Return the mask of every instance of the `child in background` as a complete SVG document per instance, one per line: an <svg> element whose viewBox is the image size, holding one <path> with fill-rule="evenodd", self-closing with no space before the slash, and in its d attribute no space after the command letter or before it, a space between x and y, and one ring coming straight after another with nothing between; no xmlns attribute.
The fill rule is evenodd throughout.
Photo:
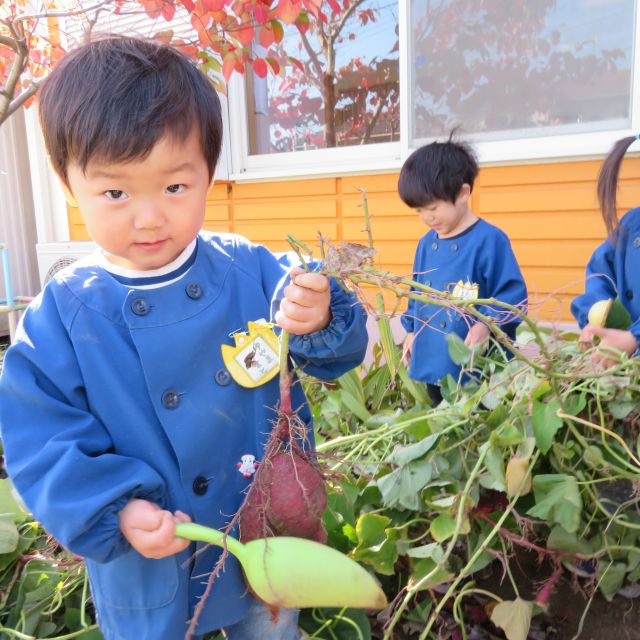
<svg viewBox="0 0 640 640"><path fill-rule="evenodd" d="M607 229L608 237L594 252L586 268L585 293L577 297L571 305L571 310L581 329L580 342L588 344L598 338L599 349L594 352L592 360L605 366L613 364L612 349L631 355L637 352L640 342L640 208L631 209L618 222L616 200L619 171L626 151L640 137L630 136L617 141L603 163L598 179L597 190L602 215ZM617 297L629 313L632 320L628 330L605 328L589 324L588 314L592 305L600 300L613 299Z"/></svg>
<svg viewBox="0 0 640 640"><path fill-rule="evenodd" d="M399 195L408 206L415 209L423 222L430 227L430 231L420 239L415 256L413 271L415 280L429 287L466 298L494 298L513 305L524 305L527 297L526 286L508 238L501 230L476 216L471 209L469 202L478 168L473 152L466 144L453 141L451 136L447 142L434 142L415 151L402 166L398 184ZM485 324L471 320L460 313L438 306L410 300L401 322L407 333L404 345L404 360L410 360L409 373L413 379L425 382L432 402L437 405L442 399L439 383L448 374L457 377L461 369L449 357L447 334L456 333L468 346L481 345L490 336L490 330ZM499 308L482 307L482 312L495 319L512 339L520 319L511 315L507 317Z"/></svg>
<svg viewBox="0 0 640 640"><path fill-rule="evenodd" d="M204 221L206 197L220 153L222 125L219 99L208 80L187 58L170 47L132 38L109 38L93 42L65 56L45 82L40 97L41 122L50 159L72 203L79 206L88 231L101 250L58 273L24 314L15 342L6 355L0 386L0 425L9 475L34 516L66 547L85 558L101 630L107 640L179 640L184 636L221 549L175 538L175 523L192 520L222 530L241 505L252 476L240 463L247 455L260 460L279 399L277 376L251 389L238 385L224 364L220 349L251 322L272 317L291 334L290 349L296 363L313 376L333 380L362 361L367 343L364 315L351 296L321 274L292 269L292 255L278 257L236 235L199 232ZM196 633L223 629L232 640L297 639L297 611L283 610L275 617L248 593L237 561L229 555L203 607ZM311 428L310 414L299 384L292 389L292 404Z"/></svg>

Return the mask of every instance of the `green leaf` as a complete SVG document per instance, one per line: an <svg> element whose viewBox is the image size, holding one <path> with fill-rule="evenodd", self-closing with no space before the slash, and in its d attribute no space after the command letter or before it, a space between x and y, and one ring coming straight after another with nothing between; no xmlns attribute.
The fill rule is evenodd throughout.
<svg viewBox="0 0 640 640"><path fill-rule="evenodd" d="M6 513L4 514L0 514L0 554L6 554L11 553L17 549L19 540L19 533L14 520L14 515L10 513Z"/></svg>
<svg viewBox="0 0 640 640"><path fill-rule="evenodd" d="M585 463L591 467L596 468L596 469L605 466L606 462L600 448L594 445L590 445L584 449L582 458Z"/></svg>
<svg viewBox="0 0 640 640"><path fill-rule="evenodd" d="M363 514L358 519L356 526L356 532L358 539L358 545L353 552L354 559L372 565L377 572L384 575L392 575L394 571L394 565L398 557L397 542L399 536L398 529L388 528L391 519L377 514Z"/></svg>
<svg viewBox="0 0 640 640"><path fill-rule="evenodd" d="M491 433L491 443L504 447L516 445L524 441L525 437L515 425L511 423L503 423L499 428Z"/></svg>
<svg viewBox="0 0 640 640"><path fill-rule="evenodd" d="M503 629L508 640L527 640L533 609L533 602L517 598L512 601L503 601L497 604L493 609L491 615L491 621L497 626Z"/></svg>
<svg viewBox="0 0 640 640"><path fill-rule="evenodd" d="M343 389L360 402L364 404L366 399L361 378L357 368L354 368L349 371L338 378L337 382L341 389Z"/></svg>
<svg viewBox="0 0 640 640"><path fill-rule="evenodd" d="M430 405L431 403L426 388L424 384L413 380L408 374L406 367L400 363L397 370L397 374L402 382L403 389L412 396L415 401L420 405Z"/></svg>
<svg viewBox="0 0 640 640"><path fill-rule="evenodd" d="M506 481L504 459L501 453L493 446L491 446L487 443L489 447L484 461L486 470L488 471L488 475L481 476L480 483L487 488L502 491L506 491Z"/></svg>
<svg viewBox="0 0 640 640"><path fill-rule="evenodd" d="M376 483L382 495L383 501L386 506L399 506L418 511L422 506L420 491L432 479L434 467L430 460L415 460L401 467L382 477L377 479Z"/></svg>
<svg viewBox="0 0 640 640"><path fill-rule="evenodd" d="M597 574L598 580L598 587L606 600L611 601L617 592L622 586L624 581L626 569L625 563L619 562L608 563L601 561L598 566Z"/></svg>
<svg viewBox="0 0 640 640"><path fill-rule="evenodd" d="M431 523L430 528L430 534L436 542L442 542L454 535L455 531L456 523L455 519L448 513L439 514ZM470 529L469 519L463 519L459 533L464 534L469 533Z"/></svg>
<svg viewBox="0 0 640 640"><path fill-rule="evenodd" d="M454 576L451 572L444 568L437 566L439 565L430 558L418 559L412 563L412 571L408 581L408 587L411 588L433 571L433 575L421 585L419 590L429 589L449 581Z"/></svg>
<svg viewBox="0 0 640 640"><path fill-rule="evenodd" d="M444 552L442 546L436 542L408 549L406 554L411 557L419 559L426 558L430 558L437 563L441 562L444 558Z"/></svg>
<svg viewBox="0 0 640 640"><path fill-rule="evenodd" d="M438 439L438 434L432 434L413 444L404 446L397 445L387 459L388 462L398 465L405 465L414 460L421 457L430 450Z"/></svg>
<svg viewBox="0 0 640 640"><path fill-rule="evenodd" d="M345 389L341 389L340 396L342 402L349 411L354 414L357 418L363 422L366 422L371 416L371 415L364 404Z"/></svg>
<svg viewBox="0 0 640 640"><path fill-rule="evenodd" d="M547 403L543 403L536 400L533 401L532 415L532 424L537 446L543 454L547 453L551 447L555 434L562 425L562 419L557 416L557 413L560 408L558 401L555 399Z"/></svg>
<svg viewBox="0 0 640 640"><path fill-rule="evenodd" d="M343 492L329 491L327 497L327 507L324 512L323 519L325 526L328 530L341 528L345 522L355 525L355 516L353 502Z"/></svg>
<svg viewBox="0 0 640 640"><path fill-rule="evenodd" d="M567 532L561 525L555 525L552 529L547 540L547 548L551 550L564 551L574 554L580 554L589 555L590 551L588 543L581 538L574 532Z"/></svg>
<svg viewBox="0 0 640 640"><path fill-rule="evenodd" d="M585 393L578 394L572 394L564 398L564 409L566 413L573 416L577 416L585 409L587 402Z"/></svg>
<svg viewBox="0 0 640 640"><path fill-rule="evenodd" d="M630 413L636 409L638 405L637 402L632 401L628 402L620 401L615 402L613 401L608 403L607 407L612 416L618 420L622 420L626 418Z"/></svg>
<svg viewBox="0 0 640 640"><path fill-rule="evenodd" d="M533 487L536 503L527 513L532 516L545 519L552 523L560 524L567 532L572 533L576 532L580 524L580 518L582 510L582 502L576 478L563 474L535 475L533 482Z"/></svg>
<svg viewBox="0 0 640 640"><path fill-rule="evenodd" d="M459 366L468 363L470 360L472 351L469 347L465 345L463 339L455 333L450 333L446 335L448 347L449 356L454 363Z"/></svg>
<svg viewBox="0 0 640 640"><path fill-rule="evenodd" d="M509 414L509 408L504 404L500 403L498 398L498 404L491 411L489 415L486 419L487 426L492 430L498 428L505 420ZM483 397L483 405L484 403L484 395Z"/></svg>
<svg viewBox="0 0 640 640"><path fill-rule="evenodd" d="M365 513L358 518L356 525L356 531L359 544L365 547L375 546L386 539L385 530L392 521L389 517L378 514Z"/></svg>
<svg viewBox="0 0 640 640"><path fill-rule="evenodd" d="M28 515L28 512L22 503L10 479L9 478L0 479L0 514L10 513L14 515L16 522L23 522Z"/></svg>

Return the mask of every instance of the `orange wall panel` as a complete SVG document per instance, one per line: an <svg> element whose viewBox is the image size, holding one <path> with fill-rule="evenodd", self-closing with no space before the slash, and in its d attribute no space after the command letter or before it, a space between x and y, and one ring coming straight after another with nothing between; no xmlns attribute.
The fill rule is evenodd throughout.
<svg viewBox="0 0 640 640"><path fill-rule="evenodd" d="M583 290L585 265L595 247L604 239L605 230L598 210L595 187L601 160L589 161L482 167L471 200L472 207L479 216L500 227L509 235L529 288L531 300L531 315L541 320L571 322L570 301ZM206 229L239 233L276 251L290 249L285 237L290 234L309 245L317 254L318 231L331 240L367 243L361 188L366 192L377 265L399 275L410 275L417 241L427 230L412 210L402 203L397 194L397 173L258 183L216 183L209 194L204 225ZM618 204L621 212L640 203L640 158L627 158L622 169ZM71 240L84 240L88 237L78 209L68 209ZM369 288L367 295L373 296L373 288ZM388 305L391 297L384 295Z"/></svg>

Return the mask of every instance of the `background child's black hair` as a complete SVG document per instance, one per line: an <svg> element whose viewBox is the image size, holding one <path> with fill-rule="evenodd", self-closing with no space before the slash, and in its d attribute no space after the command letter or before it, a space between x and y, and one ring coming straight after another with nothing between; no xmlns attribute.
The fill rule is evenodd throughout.
<svg viewBox="0 0 640 640"><path fill-rule="evenodd" d="M478 173L478 166L474 152L466 143L453 140L454 130L448 141L431 143L414 151L404 163L398 181L398 191L402 200L411 208L421 207L437 200L455 202L463 184L468 184L473 189L474 181Z"/></svg>
<svg viewBox="0 0 640 640"><path fill-rule="evenodd" d="M84 171L92 158L118 163L146 157L158 140L167 134L175 140L185 140L194 128L198 128L203 152L212 178L220 153L222 138L222 123L220 102L214 87L192 61L172 47L149 40L116 36L110 36L96 40L73 51L63 58L43 84L39 99L40 118L46 146L54 169L66 183L69 162L77 163Z"/></svg>
<svg viewBox="0 0 640 640"><path fill-rule="evenodd" d="M629 147L637 138L634 136L628 136L617 141L604 161L599 173L597 185L598 198L601 210L608 234L611 235L615 233L618 227L617 206L617 190L619 171L625 154Z"/></svg>

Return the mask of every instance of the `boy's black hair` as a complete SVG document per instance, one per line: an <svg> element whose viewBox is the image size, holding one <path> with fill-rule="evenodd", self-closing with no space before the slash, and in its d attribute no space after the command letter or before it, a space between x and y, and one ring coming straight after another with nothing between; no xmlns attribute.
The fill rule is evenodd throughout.
<svg viewBox="0 0 640 640"><path fill-rule="evenodd" d="M169 134L175 141L187 138L194 126L198 128L203 152L212 179L220 153L222 138L222 123L220 101L211 83L184 54L169 46L154 41L128 37L110 36L89 43L66 55L42 85L39 100L40 119L46 146L53 167L64 182L68 183L67 170L70 162L76 162L84 171L92 158L117 163L146 158L158 140Z"/></svg>
<svg viewBox="0 0 640 640"><path fill-rule="evenodd" d="M438 200L454 203L462 187L466 182L473 191L474 181L478 173L478 167L475 155L467 144L452 139L453 131L448 141L431 143L414 151L404 163L399 176L398 187L400 197L410 208L419 208Z"/></svg>

